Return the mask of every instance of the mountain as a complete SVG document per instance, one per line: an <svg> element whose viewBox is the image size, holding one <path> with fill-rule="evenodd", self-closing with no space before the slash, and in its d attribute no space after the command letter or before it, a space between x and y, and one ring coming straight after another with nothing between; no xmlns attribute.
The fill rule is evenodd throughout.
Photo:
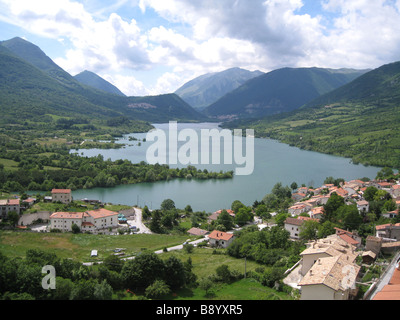
<svg viewBox="0 0 400 320"><path fill-rule="evenodd" d="M213 103L229 92L237 88L248 80L261 75L263 73L259 71L255 71L253 72L239 68L232 68L221 72L205 74L190 81L185 84L175 92L179 96L194 108L201 110Z"/></svg>
<svg viewBox="0 0 400 320"><path fill-rule="evenodd" d="M385 167L400 168L400 95L400 61L381 66L381 67L364 74L353 81L337 89L319 97L298 109L289 113L271 116L256 120L248 119L244 121L239 120L226 125L233 128L254 128L257 136L271 138L303 149L350 158L355 163Z"/></svg>
<svg viewBox="0 0 400 320"><path fill-rule="evenodd" d="M341 86L353 80L367 71L363 70L355 70L341 69L337 70L317 68L283 68L265 74L247 81L243 85L229 93L205 109L204 112L208 116L220 119L254 118L291 111L296 109L316 98Z"/></svg>
<svg viewBox="0 0 400 320"><path fill-rule="evenodd" d="M74 76L75 79L81 83L106 92L122 96L125 96L125 94L121 92L118 88L113 85L96 74L92 72L86 70Z"/></svg>
<svg viewBox="0 0 400 320"><path fill-rule="evenodd" d="M50 58L36 45L16 36L15 38L8 40L0 42L0 45L8 49L17 56L23 60L31 64L40 70L44 72L52 78L65 86L73 88L79 87L79 85L74 78L60 67Z"/></svg>
<svg viewBox="0 0 400 320"><path fill-rule="evenodd" d="M152 122L167 122L171 120L190 121L202 121L207 118L195 110L175 94L168 94L152 97L126 97L108 93L80 83L72 76L57 65L37 46L20 38L16 38L0 43L0 103L3 113L2 120L22 121L26 119L39 119L45 115L54 115L63 117L92 120L98 117L103 119L119 117L127 117L133 120L142 120Z"/></svg>

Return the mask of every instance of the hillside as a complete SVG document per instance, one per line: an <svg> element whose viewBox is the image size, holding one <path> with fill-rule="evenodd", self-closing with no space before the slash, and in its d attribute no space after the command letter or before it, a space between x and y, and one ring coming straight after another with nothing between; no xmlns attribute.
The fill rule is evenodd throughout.
<svg viewBox="0 0 400 320"><path fill-rule="evenodd" d="M394 168L400 168L400 129L398 125L400 121L400 62L395 62L373 70L358 78L350 83L316 99L299 109L290 113L272 116L259 120L238 121L228 124L229 127L255 128L257 136L272 138L306 150L311 150L351 158L354 163L361 163L366 165L387 166Z"/></svg>
<svg viewBox="0 0 400 320"><path fill-rule="evenodd" d="M287 112L300 108L304 104L353 80L366 71L340 69L338 70L315 68L283 68L265 74L250 80L235 90L229 93L205 109L204 113L208 116L227 120L241 118L254 118Z"/></svg>
<svg viewBox="0 0 400 320"><path fill-rule="evenodd" d="M96 74L92 72L86 70L82 72L74 76L74 77L77 81L81 83L106 92L122 96L125 96L125 94L121 92L118 88L113 85Z"/></svg>
<svg viewBox="0 0 400 320"><path fill-rule="evenodd" d="M79 118L91 122L92 118L106 119L125 116L132 120L140 120L152 122L168 122L169 120L198 121L204 120L206 117L197 112L175 94L168 94L155 97L130 97L120 96L92 88L79 82L73 77L57 65L37 46L18 37L10 40L1 42L0 61L1 68L0 72L1 78L0 86L1 104L4 116L2 120L8 119L14 121L33 120L44 115L53 115L58 117Z"/></svg>
<svg viewBox="0 0 400 320"><path fill-rule="evenodd" d="M259 71L255 71L253 72L239 68L232 68L221 72L205 74L190 81L185 84L175 92L179 96L194 108L199 109L203 109L215 102L224 95L237 88L248 80L261 75L263 73Z"/></svg>

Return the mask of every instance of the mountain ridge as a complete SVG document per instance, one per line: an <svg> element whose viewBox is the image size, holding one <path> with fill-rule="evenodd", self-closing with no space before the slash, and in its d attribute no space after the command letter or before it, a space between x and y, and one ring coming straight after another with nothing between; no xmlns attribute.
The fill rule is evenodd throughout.
<svg viewBox="0 0 400 320"><path fill-rule="evenodd" d="M74 76L74 77L77 81L81 83L92 87L96 89L104 91L109 93L118 95L122 96L126 96L125 94L121 92L118 88L95 73L87 70L84 70L84 71Z"/></svg>
<svg viewBox="0 0 400 320"><path fill-rule="evenodd" d="M306 150L314 151L349 158L356 164L372 165L382 167L400 168L400 129L398 125L400 121L400 61L384 65L366 73L347 84L321 96L304 105L300 108L291 112L270 116L255 120L253 119L239 120L223 124L229 128L254 128L257 136L269 138Z"/></svg>
<svg viewBox="0 0 400 320"><path fill-rule="evenodd" d="M239 118L254 118L292 111L323 94L331 91L347 83L365 72L363 70L351 72L344 72L345 68L337 70L312 67L313 68L284 68L278 69L249 80L241 86L227 94L203 111L206 115L224 120Z"/></svg>
<svg viewBox="0 0 400 320"><path fill-rule="evenodd" d="M0 90L2 98L2 103L5 109L12 113L18 110L22 110L25 117L29 119L29 108L34 106L37 114L50 114L66 116L70 113L75 117L82 115L97 114L103 117L117 117L124 116L136 120L166 122L171 120L190 121L200 121L207 118L195 110L175 94L166 94L157 96L141 97L132 97L120 96L96 89L87 85L82 84L52 61L39 47L27 41L17 37L0 43L1 52L3 81L0 84ZM147 107L138 104L148 103Z"/></svg>
<svg viewBox="0 0 400 320"><path fill-rule="evenodd" d="M174 92L193 107L197 109L201 110L213 103L226 94L235 89L250 79L263 74L261 71L249 71L238 67L232 68L219 72L205 74L193 79L186 83Z"/></svg>

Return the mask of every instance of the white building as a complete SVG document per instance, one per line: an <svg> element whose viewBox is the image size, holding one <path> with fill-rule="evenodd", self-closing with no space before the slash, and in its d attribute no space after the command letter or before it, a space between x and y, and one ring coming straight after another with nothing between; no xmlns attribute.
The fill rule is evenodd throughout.
<svg viewBox="0 0 400 320"><path fill-rule="evenodd" d="M301 253L302 259L300 274L304 276L298 285L301 287L301 300L347 300L355 295L355 285L360 269L355 260L358 255L355 251L355 247L347 243L335 234L326 238L310 243L308 248Z"/></svg>
<svg viewBox="0 0 400 320"><path fill-rule="evenodd" d="M99 231L110 228L117 227L118 225L118 213L104 209L99 209L90 211L82 212L59 212L53 213L50 217L50 229L58 229L67 232L72 231L72 225L75 224L79 227L82 232L87 232L96 233Z"/></svg>
<svg viewBox="0 0 400 320"><path fill-rule="evenodd" d="M223 232L216 230L215 230L208 236L210 245L214 247L219 247L226 248L232 243L234 239L234 235L230 233Z"/></svg>
<svg viewBox="0 0 400 320"><path fill-rule="evenodd" d="M365 200L360 200L362 201L358 201L357 204L358 211L361 213L362 212L369 212L369 202Z"/></svg>

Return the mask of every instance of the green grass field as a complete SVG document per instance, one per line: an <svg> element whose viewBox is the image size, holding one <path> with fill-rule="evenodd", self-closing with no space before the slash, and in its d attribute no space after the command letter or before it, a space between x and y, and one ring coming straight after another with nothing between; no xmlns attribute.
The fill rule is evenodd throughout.
<svg viewBox="0 0 400 320"><path fill-rule="evenodd" d="M145 249L154 251L183 243L188 238L187 236L153 235L140 234L134 235L120 235L116 236L83 234L61 233L40 233L22 232L0 231L0 251L8 257L25 257L25 254L28 249L39 249L45 251L54 253L61 258L72 258L75 260L83 262L96 261L100 261L112 254L114 249L119 248L125 249L125 255L130 256L134 255ZM91 250L98 250L98 257L95 259L90 257Z"/></svg>

